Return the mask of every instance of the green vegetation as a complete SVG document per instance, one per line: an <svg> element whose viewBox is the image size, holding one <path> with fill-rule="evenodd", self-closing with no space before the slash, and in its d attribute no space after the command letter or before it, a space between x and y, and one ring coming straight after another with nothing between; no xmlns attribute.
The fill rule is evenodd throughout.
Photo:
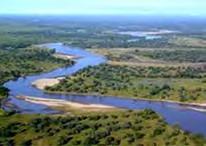
<svg viewBox="0 0 206 146"><path fill-rule="evenodd" d="M194 37L182 36L178 36L177 38L177 36L169 40L171 41L168 41L172 44L176 45L180 47L189 48L205 48L206 44L206 42L204 38L205 35L199 35L198 37Z"/></svg>
<svg viewBox="0 0 206 146"><path fill-rule="evenodd" d="M202 48L158 48L131 48L127 49L121 48L115 48L113 49L101 49L89 50L99 54L105 55L109 59L108 65L102 65L98 67L89 68L80 72L73 77L67 79L55 87L47 88L48 90L53 91L85 93L91 92L106 95L113 95L127 97L140 98L164 100L172 100L184 102L206 102L206 87L205 89L206 71L205 65L206 59L206 50ZM80 90L74 86L76 86L80 85Z"/></svg>
<svg viewBox="0 0 206 146"><path fill-rule="evenodd" d="M162 48L157 49L153 48L146 48L148 49L142 48L127 48L129 49L121 48L114 48L112 49L89 49L89 51L103 55L107 57L109 61L121 62L123 63L127 62L138 63L145 63L145 64L149 63L153 63L153 65L161 64L166 66L167 65L175 65L177 66L181 64L179 63L185 63L185 65L189 64L190 63L205 63L206 61L206 51L205 49L201 49L195 48L197 49L191 48L186 49L184 48L178 48L174 49ZM196 66L197 69L197 67L201 67L201 66ZM202 68L204 68L204 66L202 66Z"/></svg>
<svg viewBox="0 0 206 146"><path fill-rule="evenodd" d="M147 51L140 53L143 55L147 57L149 57L153 59L158 59L166 61L184 62L190 62L194 63L199 62L206 62L206 50L177 50L169 51L163 50L165 51Z"/></svg>
<svg viewBox="0 0 206 146"><path fill-rule="evenodd" d="M89 145L113 145L150 146L159 145L164 146L168 145L187 146L185 145L194 146L203 146L205 142L204 138L200 136L194 136L186 132L181 131L178 127L174 126L169 126L157 114L150 110L145 110L143 111L120 111L104 113L96 113L86 114L84 113L73 116L56 117L58 116L51 117L39 115L13 115L8 117L6 116L1 117L0 126L0 145L4 146L13 145L24 145L28 146L32 145L37 146L47 145L54 146L60 146L67 145L69 146L80 145L84 146Z"/></svg>
<svg viewBox="0 0 206 146"><path fill-rule="evenodd" d="M17 49L7 50L0 50L0 63L1 61L0 68L0 83L2 83L10 79L13 79L18 77L27 75L33 73L38 73L43 72L54 69L55 68L66 65L70 65L72 62L68 60L67 61L53 57L52 54L55 53L54 50L44 49L34 47L30 47L28 48Z"/></svg>
<svg viewBox="0 0 206 146"><path fill-rule="evenodd" d="M46 90L53 92L64 92L83 93L121 96L152 99L163 99L181 101L205 101L206 89L205 78L205 74L200 71L189 67L185 68L177 67L179 68L171 67L139 67L119 66L115 66L106 64L95 67L90 67L81 71L70 77L68 77L64 80L62 80L59 84L52 87L47 87Z"/></svg>
<svg viewBox="0 0 206 146"><path fill-rule="evenodd" d="M2 86L3 83L11 79L15 79L19 77L24 76L31 74L37 73L44 72L57 68L62 66L71 65L73 62L69 60L65 60L56 58L52 56L55 52L56 51L48 49L33 47L27 47L29 48L7 49L0 49L0 99L0 103L6 96L7 98L9 90L3 87Z"/></svg>
<svg viewBox="0 0 206 146"><path fill-rule="evenodd" d="M0 99L3 98L7 97L8 95L9 90L7 88L3 87L0 86Z"/></svg>
<svg viewBox="0 0 206 146"><path fill-rule="evenodd" d="M1 103L2 105L1 101L7 97L8 95L9 90L7 88L0 86L0 106L1 108ZM0 108L0 115L3 115L5 112Z"/></svg>

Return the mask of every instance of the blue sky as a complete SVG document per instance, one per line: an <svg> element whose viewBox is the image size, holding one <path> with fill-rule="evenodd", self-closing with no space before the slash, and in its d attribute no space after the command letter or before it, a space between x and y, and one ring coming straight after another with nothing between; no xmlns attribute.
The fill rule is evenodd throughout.
<svg viewBox="0 0 206 146"><path fill-rule="evenodd" d="M85 14L96 14L94 15L102 14L119 15L117 14L129 15L127 14L138 15L142 14L147 15L202 15L206 16L206 0L0 0L0 14L69 14L74 15L74 14L78 15Z"/></svg>

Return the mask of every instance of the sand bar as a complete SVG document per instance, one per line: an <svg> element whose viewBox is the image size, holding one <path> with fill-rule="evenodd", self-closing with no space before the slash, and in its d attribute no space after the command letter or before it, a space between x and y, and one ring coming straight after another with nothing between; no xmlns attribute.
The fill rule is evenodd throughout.
<svg viewBox="0 0 206 146"><path fill-rule="evenodd" d="M64 79L64 77L61 77L57 78L52 78L48 79L50 78L44 79L40 79L33 82L32 85L39 89L43 90L47 87L53 86L57 84L63 79Z"/></svg>
<svg viewBox="0 0 206 146"><path fill-rule="evenodd" d="M57 58L60 58L66 60L70 60L80 58L77 56L71 55L59 53L55 53L53 56Z"/></svg>
<svg viewBox="0 0 206 146"><path fill-rule="evenodd" d="M45 105L51 107L69 107L77 109L81 109L86 110L84 109L91 110L108 109L114 109L115 107L105 105L97 104L86 104L74 102L64 100L60 99L48 99L36 97L24 96L18 96L17 98L24 100L28 102L39 104Z"/></svg>

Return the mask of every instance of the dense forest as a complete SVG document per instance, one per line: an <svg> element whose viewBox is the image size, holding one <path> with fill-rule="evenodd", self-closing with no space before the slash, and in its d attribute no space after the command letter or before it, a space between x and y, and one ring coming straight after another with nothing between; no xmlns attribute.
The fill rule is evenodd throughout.
<svg viewBox="0 0 206 146"><path fill-rule="evenodd" d="M77 145L81 146L104 145L106 146L111 145L115 145L145 146L156 146L160 145L163 146L170 145L187 146L185 145L194 146L202 146L205 142L204 138L197 135L195 136L181 130L176 126L168 126L161 117L160 117L154 112L150 110L146 110L142 111L120 111L104 113L84 113L73 116L65 116L61 117L55 116L31 115L13 115L9 117L5 116L1 117L0 126L0 145L4 146L13 145L25 146L29 146L33 145L38 146L48 145L53 146L65 146L63 145L72 146Z"/></svg>

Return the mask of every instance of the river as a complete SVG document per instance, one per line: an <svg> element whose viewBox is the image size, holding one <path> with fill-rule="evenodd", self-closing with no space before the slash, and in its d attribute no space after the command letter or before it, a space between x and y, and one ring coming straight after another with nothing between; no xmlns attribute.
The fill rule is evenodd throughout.
<svg viewBox="0 0 206 146"><path fill-rule="evenodd" d="M47 107L43 105L36 104L27 102L23 100L17 99L16 96L22 95L36 97L56 99L62 99L75 102L86 103L100 104L113 106L122 108L131 109L142 109L149 108L155 111L165 118L166 122L170 124L178 124L183 129L189 131L193 133L198 133L202 134L206 136L206 125L205 127L206 119L206 112L196 111L185 106L173 103L159 102L129 99L128 98L93 96L74 95L52 94L44 93L43 91L36 88L32 86L32 82L39 79L48 78L52 78L71 75L79 70L89 66L93 66L101 64L106 62L106 58L86 51L83 49L66 46L61 43L53 43L49 44L40 45L49 48L55 49L57 53L61 53L78 56L81 58L75 59L76 63L72 66L57 69L47 73L41 73L41 74L18 78L17 80L11 80L4 84L4 86L10 89L10 94L7 102L5 103L4 108L7 110L13 108L17 109L20 113L37 113L50 114L58 112Z"/></svg>

